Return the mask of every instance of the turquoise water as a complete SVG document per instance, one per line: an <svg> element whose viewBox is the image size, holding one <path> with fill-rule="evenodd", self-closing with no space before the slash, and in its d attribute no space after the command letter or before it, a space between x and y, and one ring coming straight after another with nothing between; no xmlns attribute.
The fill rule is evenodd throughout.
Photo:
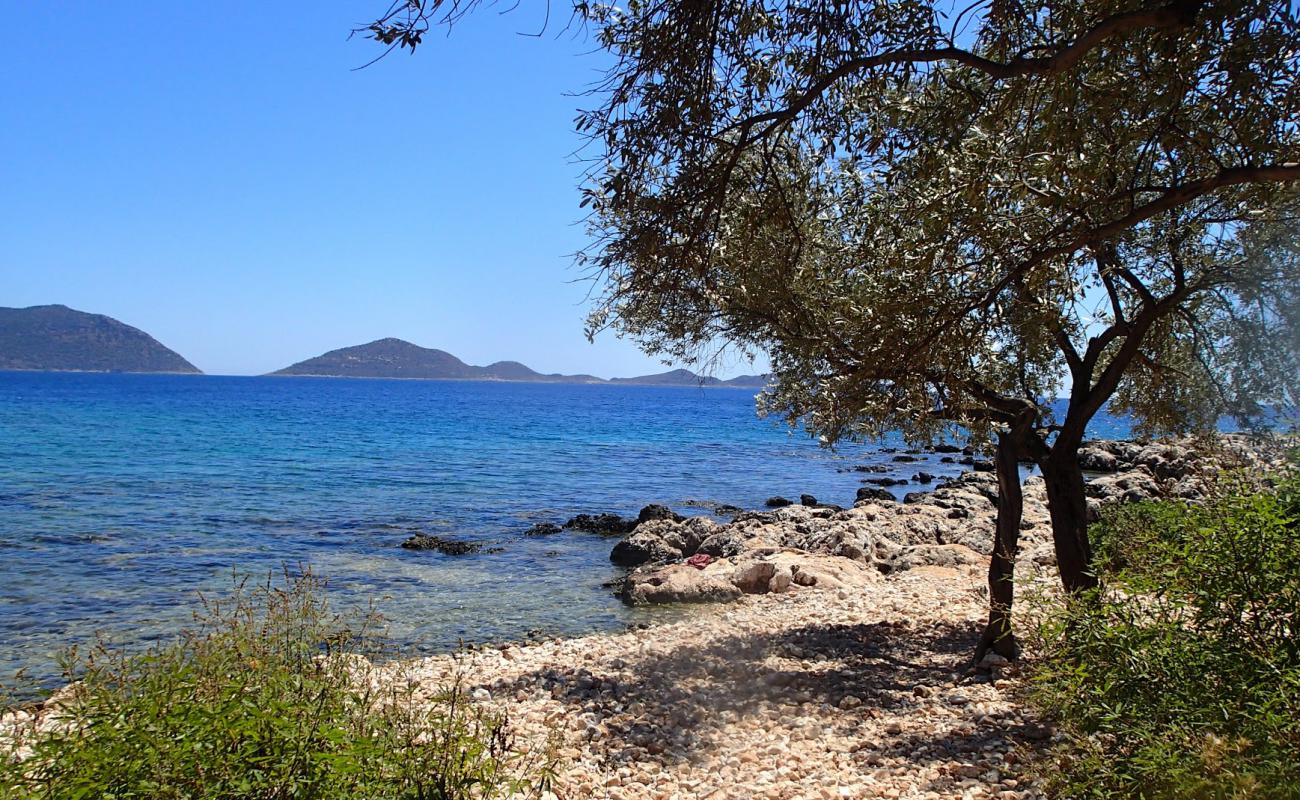
<svg viewBox="0 0 1300 800"><path fill-rule="evenodd" d="M612 539L576 532L532 538L521 535L530 525L592 511L633 515L647 502L665 503L684 513L705 513L693 500L756 508L774 493L797 499L802 492L847 507L865 476L845 467L872 462L887 464L895 477L909 477L919 469L946 476L960 469L927 455L921 463L898 463L877 448L851 446L832 452L755 415L752 390L724 389L287 378L0 373L0 679L22 668L40 683L55 683L54 654L97 633L133 645L173 634L188 618L195 592L230 587L232 569L256 574L304 564L329 577L331 597L342 606L377 600L397 637L418 651L525 636L531 631L568 634L618 627L648 614L623 607L601 584L621 574L607 562ZM456 557L402 550L397 545L415 531L475 540L502 551Z"/></svg>

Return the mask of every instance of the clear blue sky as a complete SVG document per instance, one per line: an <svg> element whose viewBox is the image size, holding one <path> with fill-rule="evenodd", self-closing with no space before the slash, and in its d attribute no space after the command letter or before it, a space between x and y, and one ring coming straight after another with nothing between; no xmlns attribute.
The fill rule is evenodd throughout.
<svg viewBox="0 0 1300 800"><path fill-rule="evenodd" d="M210 374L259 374L334 348L392 336L447 350L476 365L512 357L540 370L627 376L664 369L630 344L605 335L592 346L581 336L587 290L568 257L584 244L576 186L581 167L570 157L581 142L571 123L584 99L566 95L589 85L603 61L586 38L518 36L541 25L542 5L524 6L506 15L482 9L450 33L431 36L417 55L397 54L362 71L352 71L378 53L373 41L346 38L350 28L381 13L388 0L281 5L262 3L40 3L0 0L4 21L0 42L0 305L62 304L115 317L151 333ZM717 372L723 376L755 370L741 363Z"/></svg>

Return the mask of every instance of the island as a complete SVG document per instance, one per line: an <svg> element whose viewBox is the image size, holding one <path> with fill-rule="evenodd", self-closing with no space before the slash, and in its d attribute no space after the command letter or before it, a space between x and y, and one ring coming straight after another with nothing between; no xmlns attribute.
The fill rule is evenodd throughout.
<svg viewBox="0 0 1300 800"><path fill-rule="evenodd" d="M42 305L23 308L0 307L0 370L156 373L200 374L200 370L184 358L143 331L105 315L83 312L61 305Z"/></svg>
<svg viewBox="0 0 1300 800"><path fill-rule="evenodd" d="M359 345L337 349L272 372L270 376L291 376L531 382L586 384L604 384L761 388L769 382L766 376L745 375L728 380L698 375L684 368L658 374L607 380L588 374L540 373L517 361L498 361L486 366L474 366L443 350L423 347L401 339L390 337Z"/></svg>

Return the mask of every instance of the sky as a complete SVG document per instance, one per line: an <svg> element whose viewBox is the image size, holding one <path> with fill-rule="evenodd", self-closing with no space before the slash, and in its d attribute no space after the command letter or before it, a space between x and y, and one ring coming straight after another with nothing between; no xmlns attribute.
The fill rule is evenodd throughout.
<svg viewBox="0 0 1300 800"><path fill-rule="evenodd" d="M385 10L387 0L282 5L250 2L37 3L0 0L6 23L0 36L0 307L58 303L116 318L150 333L209 374L261 374L332 349L392 336L451 352L471 364L517 359L540 371L625 376L664 370L662 363L607 333L589 345L582 332L590 288L570 259L586 243L577 188L582 168L572 119L589 98L575 96L595 80L605 59L590 39L552 31L538 38L545 6L524 4L509 14L482 8L449 33L431 34L416 55L397 54L357 71L378 53L378 44L347 33ZM734 361L713 370L722 378L763 368Z"/></svg>

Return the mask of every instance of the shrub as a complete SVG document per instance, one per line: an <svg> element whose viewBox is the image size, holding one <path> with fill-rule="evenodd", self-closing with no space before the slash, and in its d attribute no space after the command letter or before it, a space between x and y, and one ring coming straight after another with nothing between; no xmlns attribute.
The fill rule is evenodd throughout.
<svg viewBox="0 0 1300 800"><path fill-rule="evenodd" d="M1088 798L1300 798L1300 514L1300 482L1290 476L1271 489L1239 483L1200 507L1179 502L1150 502L1111 509L1094 529L1102 588L1093 595L1054 608L1041 628L1031 665L1032 699L1059 722L1064 739L1054 754L1048 780L1058 796Z"/></svg>
<svg viewBox="0 0 1300 800"><path fill-rule="evenodd" d="M412 798L422 800L496 797L529 788L515 773L523 768L511 751L504 718L477 710L454 685L431 698L416 696L416 682L401 680L400 669L372 682L370 656L386 655L387 646L369 617L348 621L329 612L320 579L308 574L288 577L282 590L267 584L249 590L241 581L228 601L205 603L196 628L176 642L139 655L100 647L87 657L69 659L70 675L79 680L61 694L69 697L63 723L23 744L28 749L22 759L0 755L0 796L19 798Z"/></svg>

